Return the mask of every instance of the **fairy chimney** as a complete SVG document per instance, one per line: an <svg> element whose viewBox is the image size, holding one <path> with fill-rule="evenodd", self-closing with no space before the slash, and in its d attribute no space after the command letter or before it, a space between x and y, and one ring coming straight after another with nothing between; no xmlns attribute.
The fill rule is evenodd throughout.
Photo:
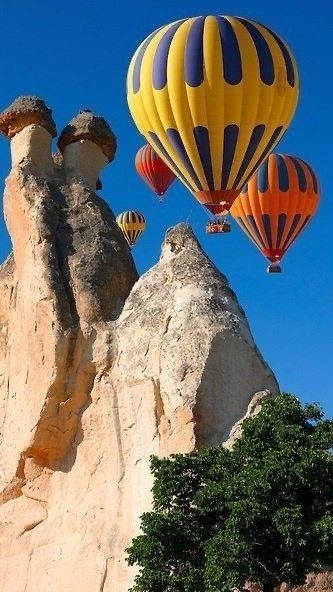
<svg viewBox="0 0 333 592"><path fill-rule="evenodd" d="M116 150L116 138L105 119L102 117L94 115L89 109L85 109L72 119L60 134L58 142L58 147L63 156L67 177L76 177L80 179L91 189L100 188L99 173L105 165L113 160Z"/></svg>
<svg viewBox="0 0 333 592"><path fill-rule="evenodd" d="M50 174L53 169L53 164L51 154L51 144L52 140L56 135L56 128L52 116L52 111L48 108L43 100L33 96L20 96L13 103L0 114L0 131L11 140L11 145L12 167L18 166L24 159L28 159L33 164L40 174Z"/></svg>

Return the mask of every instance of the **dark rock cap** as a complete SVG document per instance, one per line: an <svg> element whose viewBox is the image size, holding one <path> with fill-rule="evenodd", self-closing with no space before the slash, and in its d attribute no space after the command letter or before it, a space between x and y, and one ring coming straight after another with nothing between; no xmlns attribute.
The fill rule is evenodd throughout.
<svg viewBox="0 0 333 592"><path fill-rule="evenodd" d="M117 148L116 138L110 127L104 118L99 116L94 115L89 109L81 111L77 116L75 116L60 134L57 145L60 151L63 152L66 146L82 139L88 139L99 146L107 158L110 163L113 159Z"/></svg>
<svg viewBox="0 0 333 592"><path fill-rule="evenodd" d="M14 100L12 104L0 113L0 131L9 138L12 138L25 127L32 124L37 124L45 128L53 138L57 135L55 124L52 118L52 110L48 108L43 100L34 96L21 96Z"/></svg>

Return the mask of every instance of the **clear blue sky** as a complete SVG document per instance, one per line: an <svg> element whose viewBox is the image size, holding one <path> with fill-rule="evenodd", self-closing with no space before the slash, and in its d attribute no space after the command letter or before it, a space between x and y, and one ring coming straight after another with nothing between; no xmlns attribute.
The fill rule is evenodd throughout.
<svg viewBox="0 0 333 592"><path fill-rule="evenodd" d="M116 213L131 208L142 210L148 221L147 231L133 252L139 271L144 272L158 259L161 240L168 227L183 220L189 221L211 259L227 276L247 314L256 342L277 375L281 388L299 395L302 400L320 402L329 415L333 415L333 367L332 197L333 154L332 145L332 108L333 102L332 43L333 4L331 0L322 0L316 3L302 0L253 1L238 0L219 2L215 0L194 0L190 2L145 0L139 3L127 0L60 0L56 2L16 0L1 3L0 67L2 87L0 98L0 108L5 107L19 94L35 94L42 97L53 110L58 132L81 107L89 107L106 118L116 132L119 147L116 160L103 174L103 195ZM204 232L205 214L178 181L173 186L164 204L159 207L151 193L137 176L133 164L134 155L143 142L128 113L125 92L125 81L128 63L138 44L155 28L179 18L203 14L219 14L245 16L263 22L282 36L291 48L298 62L301 82L300 102L293 123L279 146L279 151L300 156L311 164L320 179L322 187L322 203L317 217L285 258L283 275L269 277L265 272L265 260L235 225L230 236L206 236ZM2 184L9 169L9 146L3 137L0 141L0 178ZM11 247L2 217L0 223L0 258L4 259Z"/></svg>

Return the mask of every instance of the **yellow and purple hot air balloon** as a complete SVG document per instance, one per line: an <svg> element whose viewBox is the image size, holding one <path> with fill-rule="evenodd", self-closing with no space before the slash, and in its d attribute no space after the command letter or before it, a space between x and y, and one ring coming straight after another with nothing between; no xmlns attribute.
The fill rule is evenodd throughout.
<svg viewBox="0 0 333 592"><path fill-rule="evenodd" d="M245 18L220 16L202 16L181 20L162 27L150 35L139 47L131 61L127 81L128 104L135 123L148 142L202 205L214 214L222 214L228 211L242 188L277 144L290 124L298 99L298 76L295 61L287 46L278 35L263 25Z"/></svg>
<svg viewBox="0 0 333 592"><path fill-rule="evenodd" d="M281 271L280 262L285 253L311 220L317 209L319 201L319 186L318 181L311 167L298 157L281 154L271 154L261 166L241 192L235 201L230 212L244 231L271 263L267 271L274 273Z"/></svg>

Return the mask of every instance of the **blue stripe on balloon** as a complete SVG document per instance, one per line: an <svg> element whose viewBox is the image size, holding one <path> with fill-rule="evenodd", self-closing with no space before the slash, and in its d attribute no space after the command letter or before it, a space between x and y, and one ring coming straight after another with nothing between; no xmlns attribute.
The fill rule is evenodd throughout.
<svg viewBox="0 0 333 592"><path fill-rule="evenodd" d="M231 85L236 85L240 83L242 79L242 67L241 56L237 37L230 22L225 17L217 16L216 19L219 29L221 43L224 75L225 82Z"/></svg>
<svg viewBox="0 0 333 592"><path fill-rule="evenodd" d="M197 187L198 190L202 190L203 188L190 160L187 153L178 130L172 128L166 129L168 137L177 153L182 162L191 178L193 182Z"/></svg>
<svg viewBox="0 0 333 592"><path fill-rule="evenodd" d="M203 36L205 20L205 17L198 17L193 23L189 32L186 45L184 62L185 70L185 79L188 85L192 87L196 87L203 83L204 79L203 48Z"/></svg>
<svg viewBox="0 0 333 592"><path fill-rule="evenodd" d="M287 215L284 213L278 215L278 224L277 239L276 248L279 249L281 241L285 227L287 218Z"/></svg>
<svg viewBox="0 0 333 592"><path fill-rule="evenodd" d="M294 67L289 50L284 43L271 29L264 25L260 23L255 23L260 25L269 33L270 33L277 43L283 55L285 63L288 83L293 87L295 86L295 77L296 79Z"/></svg>
<svg viewBox="0 0 333 592"><path fill-rule="evenodd" d="M242 180L242 178L252 159L259 145L265 131L265 124L260 124L255 127L252 132L250 140L246 151L241 165L233 185L233 189L237 189L239 184ZM245 181L247 183L249 176Z"/></svg>
<svg viewBox="0 0 333 592"><path fill-rule="evenodd" d="M207 182L208 186L210 190L214 190L214 182L212 165L210 148L209 133L207 128L202 126L198 126L194 128L194 135L198 151Z"/></svg>
<svg viewBox="0 0 333 592"><path fill-rule="evenodd" d="M304 220L297 231L296 235L294 237L293 241L297 238L304 228L305 228L312 218L312 216L308 215Z"/></svg>
<svg viewBox="0 0 333 592"><path fill-rule="evenodd" d="M284 159L281 155L275 155L276 160L277 164L278 174L278 179L279 187L280 191L284 192L288 191L289 187L289 178L288 169L286 163Z"/></svg>
<svg viewBox="0 0 333 592"><path fill-rule="evenodd" d="M253 215L247 215L247 219L251 226L255 234L255 238L256 238L259 244L262 248L265 248L265 246L262 238L259 231L258 227L257 227L255 219Z"/></svg>
<svg viewBox="0 0 333 592"><path fill-rule="evenodd" d="M133 92L135 93L139 92L140 88L140 84L141 68L144 55L147 48L154 36L159 32L160 28L152 33L145 41L142 45L137 55L134 66L133 71Z"/></svg>
<svg viewBox="0 0 333 592"><path fill-rule="evenodd" d="M237 216L237 221L240 226L247 235L248 236L252 239L254 239L253 235L250 233L247 227L240 216ZM256 230L256 236L260 247L263 248L264 246L261 239L260 235L257 235L258 230L257 232Z"/></svg>
<svg viewBox="0 0 333 592"><path fill-rule="evenodd" d="M268 190L268 159L266 159L266 160L260 167L257 174L257 183L259 192L264 193Z"/></svg>
<svg viewBox="0 0 333 592"><path fill-rule="evenodd" d="M268 85L272 85L274 81L275 77L274 68L274 64L270 49L268 44L262 34L253 23L242 18L236 19L241 22L247 30L251 37L256 49L259 62L260 71L260 75L262 82Z"/></svg>
<svg viewBox="0 0 333 592"><path fill-rule="evenodd" d="M177 175L182 181L185 185L187 187L191 190L191 188L187 180L168 153L156 134L153 132L149 132L149 136L150 136L152 141L158 148L162 154L163 154L164 158L175 171Z"/></svg>
<svg viewBox="0 0 333 592"><path fill-rule="evenodd" d="M283 244L282 249L285 249L285 247L288 243L296 228L301 218L301 214L296 214L293 219L293 221L290 228L286 238Z"/></svg>
<svg viewBox="0 0 333 592"><path fill-rule="evenodd" d="M251 171L247 176L244 182L245 183L247 183L249 179L250 179L257 169L267 156L276 143L284 134L286 130L285 129L283 130L283 126L278 126L280 127L276 128L271 137L266 147L259 158L256 162ZM283 133L281 135L282 129Z"/></svg>
<svg viewBox="0 0 333 592"><path fill-rule="evenodd" d="M297 174L298 179L298 183L300 191L305 192L307 189L307 185L306 176L302 165L299 161L299 160L291 156L287 156L293 163L295 167Z"/></svg>
<svg viewBox="0 0 333 592"><path fill-rule="evenodd" d="M318 182L315 174L313 170L307 163L300 159L298 159L309 172L312 178L313 188L315 193L318 193Z"/></svg>
<svg viewBox="0 0 333 592"><path fill-rule="evenodd" d="M245 184L243 188L241 189L240 194L246 194L248 191L248 184Z"/></svg>
<svg viewBox="0 0 333 592"><path fill-rule="evenodd" d="M293 243L303 230L308 224L311 221L312 217L313 216L308 215L304 220L297 230L296 234L294 236L291 244ZM296 224L292 232L289 232L288 236L284 244L284 249L288 242L294 231L297 225L297 224ZM297 214L298 218L297 223L298 223L300 218L301 218L301 215Z"/></svg>
<svg viewBox="0 0 333 592"><path fill-rule="evenodd" d="M239 126L232 124L225 127L224 132L223 157L222 170L221 185L221 189L226 189L233 161L237 143L239 131Z"/></svg>
<svg viewBox="0 0 333 592"><path fill-rule="evenodd" d="M166 86L167 82L167 69L168 57L171 44L175 34L184 21L184 19L173 24L165 33L159 42L155 54L153 64L153 85L156 90L161 90Z"/></svg>
<svg viewBox="0 0 333 592"><path fill-rule="evenodd" d="M272 241L272 236L270 219L270 215L268 214L263 214L262 216L262 220L266 236L267 242L269 246L270 250L271 249L273 248Z"/></svg>

